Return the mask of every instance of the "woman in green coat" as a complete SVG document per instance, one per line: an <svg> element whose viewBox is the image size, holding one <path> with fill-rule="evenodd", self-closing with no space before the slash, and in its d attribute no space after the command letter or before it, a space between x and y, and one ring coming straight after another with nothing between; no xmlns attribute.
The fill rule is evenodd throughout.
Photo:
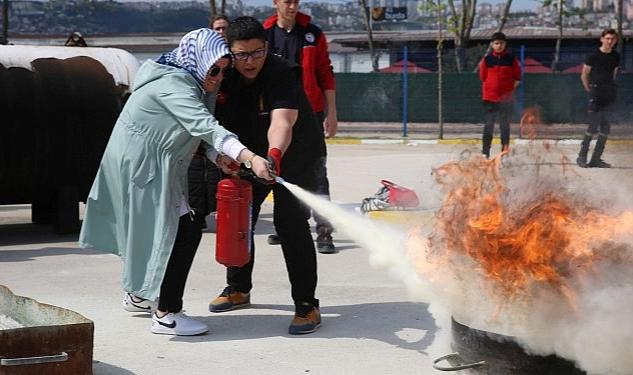
<svg viewBox="0 0 633 375"><path fill-rule="evenodd" d="M187 168L201 140L212 146L206 155L228 173L232 163L251 161L253 172L260 178L272 181L266 160L250 151L238 141L237 137L219 124L205 105L205 92L213 98L223 78L224 69L230 64L230 52L223 38L209 29L199 29L185 35L175 50L162 56L156 61L146 61L136 74L133 92L123 109L114 127L88 198L79 241L81 246L94 248L119 255L123 261L124 309L134 312L157 310L152 314L152 332L177 335L193 335L207 332L207 326L182 314L182 298L187 277L201 238L203 217L189 208L187 196Z"/></svg>

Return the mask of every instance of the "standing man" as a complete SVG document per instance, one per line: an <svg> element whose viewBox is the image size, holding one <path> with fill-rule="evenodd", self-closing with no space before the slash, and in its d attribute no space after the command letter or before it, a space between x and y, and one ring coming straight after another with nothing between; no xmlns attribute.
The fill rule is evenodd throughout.
<svg viewBox="0 0 633 375"><path fill-rule="evenodd" d="M268 51L300 65L302 69L303 88L319 122L323 124L323 130L326 137L333 137L336 133L338 125L336 107L335 80L329 56L326 39L321 29L310 22L311 17L298 11L299 0L272 0L278 12L264 21L264 27L268 44ZM336 253L331 235L334 229L326 219L315 214L314 218L317 224L317 250L321 253ZM316 168L317 180L316 193L330 199L329 185L326 166L326 156L323 156ZM278 244L284 239L272 234L267 241L271 244Z"/></svg>
<svg viewBox="0 0 633 375"><path fill-rule="evenodd" d="M239 17L231 22L226 34L234 61L234 68L227 72L217 100L216 116L248 146L267 155L274 174L305 189L314 190L316 163L326 154L323 134L302 88L301 81L301 68L296 64L277 56L268 54L265 33L261 23L252 17ZM289 334L306 334L316 331L320 326L319 300L315 298L317 279L316 253L309 226L310 210L281 184L265 185L255 182L253 188L252 227L255 227L262 203L272 189L275 200L273 216L275 228L283 240L281 245L291 285L291 292L295 307L295 315L289 327ZM209 304L210 312L222 312L249 305L255 254L254 242L251 238L251 260L245 267L228 267L227 272L227 288Z"/></svg>
<svg viewBox="0 0 633 375"><path fill-rule="evenodd" d="M480 79L482 83L482 96L485 114L485 121L482 140L482 153L486 158L490 158L490 150L494 132L494 125L497 118L499 122L502 151L508 151L510 138L510 123L513 112L513 92L520 83L521 73L518 59L506 51L507 44L506 35L501 32L496 32L492 35L490 44L493 51L482 59L479 69Z"/></svg>
<svg viewBox="0 0 633 375"><path fill-rule="evenodd" d="M229 19L227 16L223 15L217 15L212 18L212 19L209 25L210 28L223 37L226 38L225 33L225 32L229 25Z"/></svg>
<svg viewBox="0 0 633 375"><path fill-rule="evenodd" d="M587 57L581 75L581 80L584 87L589 96L588 110L589 114L589 125L585 133L577 160L577 164L581 167L611 168L610 164L601 159L610 130L610 124L608 118L616 98L615 78L617 73L620 61L620 55L613 49L619 39L615 29L607 29L602 32L600 40L601 44L599 50ZM587 164L587 156L592 138L598 132L596 144L590 162Z"/></svg>

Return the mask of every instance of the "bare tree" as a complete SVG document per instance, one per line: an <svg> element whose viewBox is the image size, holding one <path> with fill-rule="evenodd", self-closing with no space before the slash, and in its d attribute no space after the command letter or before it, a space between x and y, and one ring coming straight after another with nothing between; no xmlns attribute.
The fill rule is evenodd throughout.
<svg viewBox="0 0 633 375"><path fill-rule="evenodd" d="M2 36L0 39L0 44L4 45L8 44L8 38L9 16L9 2L8 0L4 0L3 3L2 13L3 19L3 31Z"/></svg>
<svg viewBox="0 0 633 375"><path fill-rule="evenodd" d="M443 115L443 55L444 33L445 11L446 7L442 2L442 0L427 0L426 3L421 4L420 8L423 10L427 10L437 15L438 32L436 46L436 56L438 68L437 72L438 78L437 94L438 96L438 121L439 131L438 138L443 139L444 128Z"/></svg>
<svg viewBox="0 0 633 375"><path fill-rule="evenodd" d="M565 12L565 6L563 0L558 0L557 6L558 14L557 21L557 25L558 33L555 48L554 58L551 65L552 72L556 72L560 59L560 50L563 37L563 29L564 25L563 24ZM551 5L551 0L546 0L543 5Z"/></svg>
<svg viewBox="0 0 633 375"><path fill-rule="evenodd" d="M369 9L367 5L367 0L359 0L360 9L362 14L366 30L367 30L368 43L372 65L372 69L375 73L379 71L378 56L375 51L374 44L373 35L369 17L370 17L369 13Z"/></svg>
<svg viewBox="0 0 633 375"><path fill-rule="evenodd" d="M457 71L462 72L465 67L465 57L464 48L467 48L476 12L477 0L461 0L461 12L456 9L454 0L448 0L448 4L451 14L449 21L448 30L453 34L454 40L454 48Z"/></svg>
<svg viewBox="0 0 633 375"><path fill-rule="evenodd" d="M210 17L211 19L217 15L218 15L215 0L209 0L210 10Z"/></svg>
<svg viewBox="0 0 633 375"><path fill-rule="evenodd" d="M501 33L508 19L512 3L512 0L507 0L501 15L500 14L499 23L496 31Z"/></svg>
<svg viewBox="0 0 633 375"><path fill-rule="evenodd" d="M620 55L622 55L623 49L624 40L623 35L623 0L616 0L615 3L617 30L619 42L617 45L617 50Z"/></svg>

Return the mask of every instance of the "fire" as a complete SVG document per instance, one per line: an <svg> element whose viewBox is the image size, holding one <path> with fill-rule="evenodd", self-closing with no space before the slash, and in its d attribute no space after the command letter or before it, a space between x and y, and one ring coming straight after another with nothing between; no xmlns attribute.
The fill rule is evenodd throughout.
<svg viewBox="0 0 633 375"><path fill-rule="evenodd" d="M522 115L520 119L520 133L523 138L531 139L532 140L536 138L538 128L542 123L541 119L540 110L538 107L529 107L524 110Z"/></svg>
<svg viewBox="0 0 633 375"><path fill-rule="evenodd" d="M568 192L560 182L551 181L537 174L519 180L528 182L509 187L509 178L500 167L501 156L490 160L477 156L472 158L446 164L434 170L433 174L436 181L446 192L441 208L436 212L436 225L427 240L426 262L451 267L453 272L459 275L459 267L475 266L478 273L482 274L492 295L507 300L527 297L534 288L549 287L561 295L573 306L574 293L569 281L574 276L593 272L595 263L616 253L604 251L610 240L619 235L633 233L633 213L628 211L615 215L610 215L591 204L587 200ZM420 236L414 234L411 238L411 244L419 244ZM421 272L431 272L426 265Z"/></svg>

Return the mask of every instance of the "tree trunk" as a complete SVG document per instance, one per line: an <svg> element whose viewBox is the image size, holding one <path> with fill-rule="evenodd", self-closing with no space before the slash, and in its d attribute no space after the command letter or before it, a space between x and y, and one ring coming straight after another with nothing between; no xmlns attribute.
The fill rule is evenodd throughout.
<svg viewBox="0 0 633 375"><path fill-rule="evenodd" d="M379 71L378 57L375 52L374 48L373 37L369 16L369 10L367 6L367 0L359 0L359 4L361 8L361 11L367 32L368 39L368 43L372 65L372 69L375 73Z"/></svg>
<svg viewBox="0 0 633 375"><path fill-rule="evenodd" d="M448 6L451 13L451 22L447 29L454 35L454 47L457 71L461 73L466 68L465 63L465 55L464 50L468 45L476 11L477 0L462 0L462 9L461 13L458 13L455 7L454 0L448 0Z"/></svg>
<svg viewBox="0 0 633 375"><path fill-rule="evenodd" d="M221 7L220 14L225 15L226 15L226 0L221 0Z"/></svg>
<svg viewBox="0 0 633 375"><path fill-rule="evenodd" d="M556 43L554 58L551 65L552 72L556 72L560 58L560 49L563 36L563 28L564 4L563 0L558 0L558 34L557 38Z"/></svg>
<svg viewBox="0 0 633 375"><path fill-rule="evenodd" d="M4 45L8 44L8 39L9 17L9 2L8 0L4 0L3 3L2 13L3 17L3 31L2 36L0 39L0 44Z"/></svg>
<svg viewBox="0 0 633 375"><path fill-rule="evenodd" d="M211 19L216 16L218 15L215 0L209 0L210 10Z"/></svg>
<svg viewBox="0 0 633 375"><path fill-rule="evenodd" d="M438 37L436 49L437 49L437 60L438 68L437 72L438 76L438 119L439 131L438 138L443 140L443 125L444 127L443 118L443 59L442 55L443 49L443 40L444 42L442 21L443 15L443 10L440 1L442 0L438 0L438 5L437 9L438 15Z"/></svg>
<svg viewBox="0 0 633 375"><path fill-rule="evenodd" d="M623 0L616 0L615 2L617 27L618 39L617 50L620 55L622 55L624 42L623 29Z"/></svg>

